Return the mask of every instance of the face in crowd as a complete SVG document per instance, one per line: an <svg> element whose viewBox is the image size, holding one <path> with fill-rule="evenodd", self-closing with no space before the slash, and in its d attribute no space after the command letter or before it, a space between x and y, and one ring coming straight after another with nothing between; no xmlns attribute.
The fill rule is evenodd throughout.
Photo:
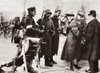
<svg viewBox="0 0 100 73"><path fill-rule="evenodd" d="M82 21L86 20L85 19L84 15L80 14L78 14L77 17L78 20Z"/></svg>
<svg viewBox="0 0 100 73"><path fill-rule="evenodd" d="M52 15L49 13L47 13L44 15L48 18Z"/></svg>
<svg viewBox="0 0 100 73"><path fill-rule="evenodd" d="M62 11L55 11L55 14L54 15L58 17L60 16L61 12Z"/></svg>
<svg viewBox="0 0 100 73"><path fill-rule="evenodd" d="M30 14L33 18L36 14L36 10L32 11L29 11L29 16Z"/></svg>

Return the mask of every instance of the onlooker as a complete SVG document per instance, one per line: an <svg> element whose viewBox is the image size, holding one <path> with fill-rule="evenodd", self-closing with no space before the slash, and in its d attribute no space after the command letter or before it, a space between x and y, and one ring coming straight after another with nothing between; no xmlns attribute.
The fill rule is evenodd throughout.
<svg viewBox="0 0 100 73"><path fill-rule="evenodd" d="M91 73L95 73L99 71L98 65L98 61L100 58L100 43L99 45L100 41L100 24L96 18L96 11L95 10L91 10L89 14L88 14L90 18L90 21L87 26L86 32L84 38L81 42L81 44L84 44L82 50L81 55L81 59L86 60L88 60L90 69L88 70L86 70L86 72Z"/></svg>

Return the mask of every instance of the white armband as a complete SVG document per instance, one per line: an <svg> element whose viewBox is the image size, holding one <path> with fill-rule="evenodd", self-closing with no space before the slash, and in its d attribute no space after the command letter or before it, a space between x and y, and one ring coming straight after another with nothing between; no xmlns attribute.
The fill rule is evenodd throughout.
<svg viewBox="0 0 100 73"><path fill-rule="evenodd" d="M26 29L31 28L32 28L32 25L28 25L27 24Z"/></svg>

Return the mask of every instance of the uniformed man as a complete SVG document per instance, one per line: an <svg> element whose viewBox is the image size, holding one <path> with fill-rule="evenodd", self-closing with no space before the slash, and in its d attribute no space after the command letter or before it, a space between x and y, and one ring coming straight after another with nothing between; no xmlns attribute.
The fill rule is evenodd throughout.
<svg viewBox="0 0 100 73"><path fill-rule="evenodd" d="M30 7L32 8L28 8L28 14L24 21L24 28L25 26L27 33L26 31L26 36L33 37L37 37L37 36L40 31L40 30L36 28L37 26L35 23L34 19L33 18L36 14L36 8L34 7Z"/></svg>
<svg viewBox="0 0 100 73"><path fill-rule="evenodd" d="M36 47L32 46L33 42L31 42L33 41L31 38L32 38L37 37L39 33L42 33L42 31L40 31L40 30L36 28L36 26L35 22L33 18L36 14L36 8L35 7L32 7L28 8L28 14L24 21L24 26L26 30L26 36L29 37L30 37L30 38L31 41L29 41L28 39L29 44L28 42L27 46L29 46L27 52L25 53L26 57L26 63L27 61L26 65L27 63L28 72L32 73L36 73L38 72L34 70L32 66L32 64L34 57L36 54ZM24 63L23 62L22 56L20 57L17 59L16 60L15 66L16 64L16 66L20 66ZM13 65L14 60L11 62L7 63L3 65L1 65L1 69L3 66L7 66L8 67Z"/></svg>
<svg viewBox="0 0 100 73"><path fill-rule="evenodd" d="M58 51L59 41L60 28L60 22L59 17L61 13L61 10L60 9L56 9L53 17L51 17L52 20L54 24L55 30L55 34L52 38L52 54L50 60L52 63L56 64L58 63L53 60L53 55L57 54Z"/></svg>
<svg viewBox="0 0 100 73"><path fill-rule="evenodd" d="M40 32L40 30L35 27L37 27L33 18L36 14L36 8L35 7L32 7L28 8L28 14L24 21L24 26L26 29L26 36L31 37L38 37L38 35ZM32 52L32 51L27 52L31 55L30 56L27 61L28 63L28 71L33 73L37 72L32 68L32 63L35 55L33 51L33 55ZM34 50L36 48L33 49L32 45L31 47L32 42L29 42L29 48L30 50Z"/></svg>
<svg viewBox="0 0 100 73"><path fill-rule="evenodd" d="M51 9L45 9L44 14L43 20L42 18L41 21L40 28L43 28L45 31L45 35L43 36L45 36L44 40L46 43L45 48L42 48L42 54L44 55L45 59L45 66L49 66L52 67L53 66L50 60L52 52L52 37L54 34L54 26L53 22L50 18L50 17L52 13L50 10Z"/></svg>

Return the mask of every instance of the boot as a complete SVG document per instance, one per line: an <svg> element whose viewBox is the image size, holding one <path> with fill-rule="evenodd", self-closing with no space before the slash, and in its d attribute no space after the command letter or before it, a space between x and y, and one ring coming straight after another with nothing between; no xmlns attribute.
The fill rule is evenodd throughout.
<svg viewBox="0 0 100 73"><path fill-rule="evenodd" d="M72 60L70 63L70 70L74 71L74 64Z"/></svg>
<svg viewBox="0 0 100 73"><path fill-rule="evenodd" d="M89 68L89 70L85 70L86 73L94 73L96 72L92 72Z"/></svg>
<svg viewBox="0 0 100 73"><path fill-rule="evenodd" d="M80 69L82 68L78 66L79 65L74 64L74 67L79 70Z"/></svg>
<svg viewBox="0 0 100 73"><path fill-rule="evenodd" d="M7 64L5 64L3 65L1 65L0 68L4 67L5 65L7 67Z"/></svg>
<svg viewBox="0 0 100 73"><path fill-rule="evenodd" d="M45 66L53 67L53 66L49 59L47 59L49 58L45 59Z"/></svg>
<svg viewBox="0 0 100 73"><path fill-rule="evenodd" d="M74 70L73 66L70 66L70 70L74 71Z"/></svg>
<svg viewBox="0 0 100 73"><path fill-rule="evenodd" d="M29 69L28 67L28 72L31 73L39 73L31 67Z"/></svg>
<svg viewBox="0 0 100 73"><path fill-rule="evenodd" d="M0 73L4 73L4 70L0 68Z"/></svg>
<svg viewBox="0 0 100 73"><path fill-rule="evenodd" d="M50 60L53 64L57 64L58 63L53 60L53 55L50 59Z"/></svg>

